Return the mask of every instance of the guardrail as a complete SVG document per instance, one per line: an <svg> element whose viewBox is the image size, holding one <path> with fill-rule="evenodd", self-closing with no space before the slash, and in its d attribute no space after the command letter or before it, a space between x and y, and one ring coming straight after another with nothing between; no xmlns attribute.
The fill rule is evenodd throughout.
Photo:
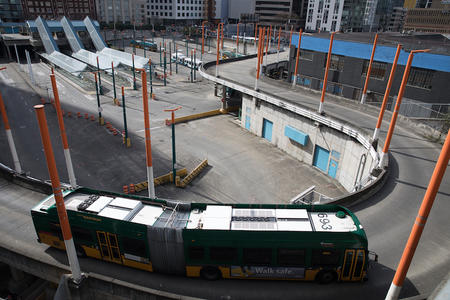
<svg viewBox="0 0 450 300"><path fill-rule="evenodd" d="M264 93L242 85L239 83L229 79L223 79L206 73L206 70L217 63L213 61L202 65L199 71L200 75L209 80L221 85L226 86L286 110L302 116L323 125L334 129L343 133L359 142L369 153L374 161L367 177L362 180L366 183L362 188L348 195L341 197L332 199L330 202L347 205L354 204L368 198L377 192L383 185L386 181L388 172L385 170L379 170L377 173L377 167L379 160L379 154L372 145L370 140L353 127L331 118L298 106L288 102L288 100L284 100L275 95L265 92ZM220 60L219 64L247 59L257 56L255 55L248 56L224 60Z"/></svg>

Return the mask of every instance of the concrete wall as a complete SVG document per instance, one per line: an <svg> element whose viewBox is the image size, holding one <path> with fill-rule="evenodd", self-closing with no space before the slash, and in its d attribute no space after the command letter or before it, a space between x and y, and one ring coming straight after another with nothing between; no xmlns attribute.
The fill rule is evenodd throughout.
<svg viewBox="0 0 450 300"><path fill-rule="evenodd" d="M245 129L247 117L250 117L250 131L258 136L262 137L263 127L263 118L273 122L272 137L272 143L292 156L308 164L313 165L314 153L317 145L331 152L329 158L335 160L338 166L335 179L349 192L353 191L360 163L361 157L365 155L366 161L363 169L362 178L367 176L373 163L372 157L368 152L358 141L339 131L314 122L306 118L284 109L263 101L258 101L249 96L244 94L242 104L242 111L241 126ZM285 130L286 124L309 135L307 144L304 146L292 140L285 136ZM358 179L361 175L360 171Z"/></svg>

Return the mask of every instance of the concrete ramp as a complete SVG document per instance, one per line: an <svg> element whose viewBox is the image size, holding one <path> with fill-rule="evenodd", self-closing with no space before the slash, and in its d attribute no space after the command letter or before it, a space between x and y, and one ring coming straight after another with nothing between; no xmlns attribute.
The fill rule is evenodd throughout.
<svg viewBox="0 0 450 300"><path fill-rule="evenodd" d="M86 64L64 54L60 52L58 47L51 34L46 21L39 16L35 22L46 52L42 54L43 57L57 66L74 75L77 76L87 68L87 64Z"/></svg>
<svg viewBox="0 0 450 300"><path fill-rule="evenodd" d="M72 56L81 61L92 66L97 67L97 56L99 60L99 68L103 70L108 70L108 72L111 72L111 64L114 63L114 67L117 67L120 63L118 60L114 61L109 57L99 54L98 54L85 50L84 46L80 40L75 30L71 21L68 18L64 17L61 19L61 23L66 36L73 51Z"/></svg>
<svg viewBox="0 0 450 300"><path fill-rule="evenodd" d="M83 21L92 40L98 52L97 53L109 58L110 59L115 62L119 62L123 65L125 65L129 67L133 67L132 58L132 54L124 52L109 48L107 46L100 34L98 30L90 18L86 17ZM134 64L135 68L144 68L148 63L148 59L143 57L138 56L134 55Z"/></svg>

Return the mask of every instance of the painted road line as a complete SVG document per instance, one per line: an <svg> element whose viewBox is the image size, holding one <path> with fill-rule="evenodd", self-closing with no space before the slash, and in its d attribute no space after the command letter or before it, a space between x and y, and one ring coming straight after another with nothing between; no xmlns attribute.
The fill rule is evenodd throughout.
<svg viewBox="0 0 450 300"><path fill-rule="evenodd" d="M0 71L0 78L7 84L11 84L15 82L10 78L7 78L2 71L1 73Z"/></svg>
<svg viewBox="0 0 450 300"><path fill-rule="evenodd" d="M158 126L156 127L150 127L150 130L161 129L159 128L164 128L167 126ZM144 129L135 131L137 133L143 132L146 130Z"/></svg>

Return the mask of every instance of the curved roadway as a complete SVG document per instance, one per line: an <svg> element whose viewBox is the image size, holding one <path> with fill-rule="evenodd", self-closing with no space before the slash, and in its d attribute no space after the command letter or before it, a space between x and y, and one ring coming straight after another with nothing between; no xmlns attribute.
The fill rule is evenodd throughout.
<svg viewBox="0 0 450 300"><path fill-rule="evenodd" d="M337 283L326 286L320 286L314 283L270 281L223 280L214 282L149 273L91 259L81 259L81 266L84 271L109 275L114 274L115 278L144 286L202 298L229 299L328 299L332 298L347 299L383 299L389 286L435 165L441 145L430 142L422 136L417 134L407 122L399 122L391 145L390 174L385 187L371 199L352 208L366 229L369 241L369 248L379 254L379 262L370 271L370 281L363 283ZM444 178L402 291L401 298L431 292L448 272L450 264L450 239L448 213L450 206L450 176L448 171ZM351 101L325 99L325 113L354 124L369 136L376 121L377 111L363 107ZM315 110L318 106L318 95L299 88L292 91L289 85L267 79L260 82L260 91L275 94L284 99ZM65 253L36 244L31 220L18 224L0 224L10 229L17 228L30 238L26 242L17 240L10 231L7 236L14 248L20 249L37 247L45 252L40 258L50 262L65 263ZM255 58L237 63L222 64L220 68L221 79L239 78L240 84L251 88L254 84L254 72ZM41 196L11 185L1 180L0 185L4 192L1 198L28 199L27 202L33 202ZM1 217L16 214L28 215L12 200L1 212ZM380 134L386 134L386 117Z"/></svg>

